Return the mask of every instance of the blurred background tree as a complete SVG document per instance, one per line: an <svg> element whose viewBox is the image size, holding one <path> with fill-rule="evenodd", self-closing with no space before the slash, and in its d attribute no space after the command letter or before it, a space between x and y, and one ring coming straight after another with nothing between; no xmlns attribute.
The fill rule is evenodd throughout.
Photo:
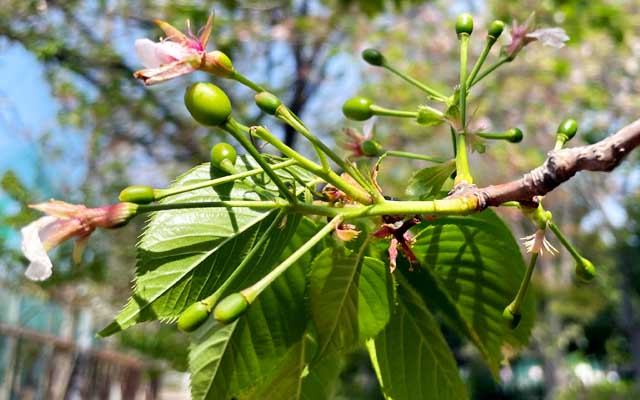
<svg viewBox="0 0 640 400"><path fill-rule="evenodd" d="M534 10L540 26L563 26L572 40L561 51L532 45L516 60L473 89L471 110L473 124L495 131L518 126L526 133L522 146L490 143L485 154L474 153L471 160L481 185L507 180L538 165L552 147L556 126L569 115L580 122L579 141L593 143L639 116L640 5L635 2L566 0L500 2L496 1L309 0L289 1L89 1L1 0L0 5L0 51L39 66L46 80L41 87L18 98L5 95L0 104L0 137L26 137L29 156L1 166L3 192L0 202L2 225L18 229L36 216L26 205L52 197L93 205L114 202L121 187L142 183L161 186L194 163L207 161L210 146L223 139L220 133L197 126L186 114L181 97L188 80L209 79L199 74L154 88L145 88L131 76L140 66L132 46L136 38L162 35L151 20L158 17L180 27L188 17L194 27L201 27L213 7L217 16L210 46L229 53L237 68L279 95L323 140L340 145L343 126L363 127L344 120L339 110L343 101L360 92L382 105L402 110L426 100L397 78L360 62L359 52L367 47L377 47L402 70L444 89L457 81L457 41L452 33L455 16L464 10L477 16L470 54L479 55L488 23L495 18L523 21ZM495 385L466 348L458 346L459 360L467 371L476 398L515 398L527 391L533 397L562 395L589 398L609 393L631 395L640 374L640 288L635 277L640 276L637 202L640 177L636 155L611 175L584 174L548 196L545 203L566 232L599 268L599 280L588 286L574 284L571 257L544 258L535 280L541 313L530 346L504 370L505 385ZM81 266L70 265L70 246L59 249L53 280L37 285L19 279L24 268L14 230L0 230L1 262L6 266L5 285L42 294L62 304L89 305L107 320L123 302L133 274L133 243L143 224L139 222L114 235L100 233L100 240L92 240ZM408 148L434 155L447 155L451 144L447 129L426 129L406 120L378 120L375 133L387 148ZM149 325L118 336L121 345L155 358L165 358L173 368L185 369L184 352L167 350L184 348L185 340L170 327ZM269 125L290 144L305 149L292 132L265 118L253 104L251 93L227 82L215 81L231 94L238 120ZM370 392L370 372L356 354L345 369L345 392L351 398ZM403 182L423 163L385 161L383 186L392 194L402 196L394 182ZM14 109L28 118L48 101L54 101L57 120L17 128L9 117ZM532 227L515 213L503 212L520 237L531 233ZM8 81L0 87L3 92L27 82Z"/></svg>

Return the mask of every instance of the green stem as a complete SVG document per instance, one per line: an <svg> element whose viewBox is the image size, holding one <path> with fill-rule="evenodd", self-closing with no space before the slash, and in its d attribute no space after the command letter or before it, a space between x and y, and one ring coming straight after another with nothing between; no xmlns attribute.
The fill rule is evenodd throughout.
<svg viewBox="0 0 640 400"><path fill-rule="evenodd" d="M253 285L245 289L240 292L250 304L255 300L260 293L291 266L301 257L310 250L327 235L332 232L335 228L341 224L344 219L342 215L336 215L333 219L278 266Z"/></svg>
<svg viewBox="0 0 640 400"><path fill-rule="evenodd" d="M461 119L461 124L463 132L466 133L466 106L467 84L467 64L468 52L469 34L463 33L460 36L460 63L459 104Z"/></svg>
<svg viewBox="0 0 640 400"><path fill-rule="evenodd" d="M417 80L399 71L386 63L382 66L399 77L423 91L430 95L430 96L434 100L446 102L446 96Z"/></svg>
<svg viewBox="0 0 640 400"><path fill-rule="evenodd" d="M362 178L352 165L347 162L343 159L309 131L306 127L300 120L288 107L281 105L276 112L276 117L277 117L294 128L298 132L304 136L315 148L319 149L333 161L344 171L353 177L360 185L371 193L376 192L374 188L372 188L366 180ZM330 172L330 168L325 164L323 162L323 168L327 174ZM320 152L317 153L321 156Z"/></svg>
<svg viewBox="0 0 640 400"><path fill-rule="evenodd" d="M260 251L263 251L263 247L270 238L270 232L277 228L286 214L286 211L281 210L267 229L243 259L242 261L215 291L216 292L201 301L207 306L207 309L210 313L229 287L236 279L247 271L248 267L252 267L251 261L253 261L253 257Z"/></svg>
<svg viewBox="0 0 640 400"><path fill-rule="evenodd" d="M458 133L456 137L456 159L455 157L456 165L456 177L454 183L456 185L464 181L469 184L473 184L473 179L470 173L467 155L467 151L464 133Z"/></svg>
<svg viewBox="0 0 640 400"><path fill-rule="evenodd" d="M206 208L226 208L243 207L261 210L266 210L289 207L289 204L283 201L280 202L276 201L241 200L228 200L224 201L199 202L189 203L179 203L161 204L139 205L138 208L138 213L142 213L160 211L179 209Z"/></svg>
<svg viewBox="0 0 640 400"><path fill-rule="evenodd" d="M485 46L481 54L475 64L470 74L466 81L467 87L471 86L480 69L484 63L493 45L495 44L496 40L493 36L488 36L486 41Z"/></svg>
<svg viewBox="0 0 640 400"><path fill-rule="evenodd" d="M204 181L199 183L165 189L154 189L154 199L157 201L170 196L195 190L208 187L213 187L263 173L264 173L264 169L259 168L247 171L210 180ZM291 159L271 165L271 169L275 171L276 170L288 167L297 163L296 161Z"/></svg>
<svg viewBox="0 0 640 400"><path fill-rule="evenodd" d="M393 150L385 150L386 156L390 156L402 158L421 160L437 163L444 163L448 161L447 159L419 154L409 152Z"/></svg>
<svg viewBox="0 0 640 400"><path fill-rule="evenodd" d="M306 158L276 138L265 128L260 126L250 128L242 126L242 129L246 130L249 134L254 134L261 139L269 143L286 156L297 161L302 167L322 178L327 182L335 186L354 200L363 204L370 204L372 201L370 194L359 188L352 185L347 182L333 171L325 171L321 166Z"/></svg>
<svg viewBox="0 0 640 400"><path fill-rule="evenodd" d="M233 79L242 84L259 93L265 91L265 89L259 85L254 82L250 80L240 73L234 70L234 74L230 78Z"/></svg>
<svg viewBox="0 0 640 400"><path fill-rule="evenodd" d="M473 86L479 82L485 77L491 73L503 64L509 61L507 57L501 57L498 61L491 66L480 74L469 86L469 88Z"/></svg>
<svg viewBox="0 0 640 400"><path fill-rule="evenodd" d="M535 266L538 257L538 253L531 253L531 258L526 270L515 298L509 306L510 310L514 315L519 313L519 310L521 306L527 291Z"/></svg>
<svg viewBox="0 0 640 400"><path fill-rule="evenodd" d="M246 138L242 131L241 125L231 118L222 127L228 132L243 146L272 180L278 188L282 195L286 197L289 202L294 203L298 202L295 195L291 193L285 184L280 179L267 162L263 159L261 155L248 138Z"/></svg>
<svg viewBox="0 0 640 400"><path fill-rule="evenodd" d="M494 132L476 132L476 135L483 138L493 140L508 140L512 138L513 137L513 133L507 132L498 132L500 133Z"/></svg>
<svg viewBox="0 0 640 400"><path fill-rule="evenodd" d="M386 116L406 118L418 118L418 112L388 109L380 106L372 105L368 108L376 115L381 116Z"/></svg>
<svg viewBox="0 0 640 400"><path fill-rule="evenodd" d="M548 222L548 227L554 234L562 244L570 253L574 258L576 260L580 260L582 257L578 252L571 244L559 229L557 225L552 222Z"/></svg>

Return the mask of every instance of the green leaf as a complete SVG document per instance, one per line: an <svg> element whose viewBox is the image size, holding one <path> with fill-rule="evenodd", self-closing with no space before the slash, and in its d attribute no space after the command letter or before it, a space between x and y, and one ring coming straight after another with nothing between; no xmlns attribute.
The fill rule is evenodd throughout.
<svg viewBox="0 0 640 400"><path fill-rule="evenodd" d="M374 340L375 346L368 346L369 352L386 398L400 400L447 400L451 399L456 400L468 398L466 387L459 374L457 365L449 347L441 332L437 322L418 293L400 276L398 280L400 284L397 290L398 304L387 326Z"/></svg>
<svg viewBox="0 0 640 400"><path fill-rule="evenodd" d="M345 248L329 248L320 253L313 262L309 289L311 312L317 331L319 351L318 357L337 351L349 349L376 335L386 324L390 316L393 294L392 282L385 264L377 259L350 254Z"/></svg>
<svg viewBox="0 0 640 400"><path fill-rule="evenodd" d="M447 299L433 294L433 284L419 287L420 294L431 306L440 307L454 325L460 327L459 331L473 337L475 332L484 346L480 349L494 373L498 369L503 345L508 344L515 347L521 347L527 343L535 318L535 305L531 290L527 293L522 309L522 319L517 329L511 330L502 320L502 311L514 298L525 270L525 266L519 247L508 228L494 212L487 210L481 213L463 217L455 216L438 218L417 234L413 250L423 268L427 268L438 278L438 286L445 288L471 330L466 329L448 303ZM413 276L410 272L405 275L413 283ZM420 282L420 274L416 273L416 282Z"/></svg>
<svg viewBox="0 0 640 400"><path fill-rule="evenodd" d="M107 336L140 322L156 319L171 321L176 319L184 309L194 302L210 295L219 287L239 264L257 241L264 235L276 216L276 211L260 211L247 208L201 208L160 211L153 213L138 245L138 257L134 291L132 297L114 321L98 334L102 336ZM256 185L263 188L261 194L277 195L277 188L269 182L262 182L257 178L252 182L244 181L230 183L212 188L205 188L168 197L159 203L164 204L189 203L222 200L242 200L261 199L256 192ZM262 251L258 251L250 262L267 270L276 261L285 244L296 228L299 218L290 215L283 229L276 229L269 233L269 238ZM203 164L178 178L170 187L176 187L193 184L221 176L222 172ZM244 157L235 166L241 171L254 168L254 161Z"/></svg>
<svg viewBox="0 0 640 400"><path fill-rule="evenodd" d="M437 197L440 191L447 180L455 170L455 160L449 160L448 162L431 167L425 168L416 172L410 179L406 191L407 195L422 200L429 200Z"/></svg>
<svg viewBox="0 0 640 400"><path fill-rule="evenodd" d="M193 333L189 359L191 378L191 393L194 400L208 399L249 398L261 398L250 394L262 392L274 375L274 371L282 370L300 355L303 336L308 318L305 300L307 284L306 279L314 254L313 250L304 256L261 293L256 300L238 320L228 325L220 325L212 319ZM288 241L287 248L279 258L283 260L311 237L318 229L309 219L304 219L295 235Z"/></svg>

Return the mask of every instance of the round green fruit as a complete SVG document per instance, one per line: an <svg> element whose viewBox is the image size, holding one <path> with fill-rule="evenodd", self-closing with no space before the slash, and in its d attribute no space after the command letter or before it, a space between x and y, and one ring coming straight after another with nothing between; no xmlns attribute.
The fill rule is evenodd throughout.
<svg viewBox="0 0 640 400"><path fill-rule="evenodd" d="M376 66L383 66L385 63L385 58L382 53L375 49L370 48L364 50L361 55L364 60L371 65Z"/></svg>
<svg viewBox="0 0 640 400"><path fill-rule="evenodd" d="M499 20L494 20L490 25L488 31L488 36L492 37L492 38L496 39L502 34L505 25L503 21Z"/></svg>
<svg viewBox="0 0 640 400"><path fill-rule="evenodd" d="M196 302L188 307L180 316L177 322L177 326L179 330L186 332L191 332L195 330L199 327L205 322L209 315L209 311L206 305L202 302Z"/></svg>
<svg viewBox="0 0 640 400"><path fill-rule="evenodd" d="M575 274L578 278L584 282L588 282L594 279L596 275L596 271L594 265L588 260L582 257L576 262Z"/></svg>
<svg viewBox="0 0 640 400"><path fill-rule="evenodd" d="M516 329L519 324L521 320L521 314L519 313L513 313L510 306L507 306L504 310L502 315L503 319L511 329Z"/></svg>
<svg viewBox="0 0 640 400"><path fill-rule="evenodd" d="M513 128L508 131L508 132L511 136L508 140L513 143L517 143L521 142L523 138L523 134L521 130L518 128Z"/></svg>
<svg viewBox="0 0 640 400"><path fill-rule="evenodd" d="M153 202L155 198L154 189L148 186L140 185L135 186L131 186L127 187L120 192L119 197L120 202L127 202L139 204L147 204Z"/></svg>
<svg viewBox="0 0 640 400"><path fill-rule="evenodd" d="M213 312L214 318L221 323L226 324L233 322L241 315L245 312L249 304L246 298L241 293L234 293L221 300L215 308Z"/></svg>
<svg viewBox="0 0 640 400"><path fill-rule="evenodd" d="M576 133L578 128L577 121L571 118L567 118L560 124L557 130L557 134L566 136L567 140L572 139Z"/></svg>
<svg viewBox="0 0 640 400"><path fill-rule="evenodd" d="M235 148L231 145L227 143L219 143L212 147L211 152L211 163L216 167L225 170L227 169L225 167L230 165L232 168L235 164L237 159L237 154Z"/></svg>
<svg viewBox="0 0 640 400"><path fill-rule="evenodd" d="M185 104L193 118L200 123L207 126L219 126L225 123L228 119L232 110L231 103L227 95L218 87L210 83L203 82L199 82L192 85L186 90L184 98Z"/></svg>
<svg viewBox="0 0 640 400"><path fill-rule="evenodd" d="M382 149L380 144L374 140L365 140L361 145L361 149L363 154L370 157L374 157L379 155Z"/></svg>
<svg viewBox="0 0 640 400"><path fill-rule="evenodd" d="M459 15L456 21L456 32L458 36L462 34L466 34L470 35L473 30L473 19L471 15L467 13L462 13L464 14Z"/></svg>
<svg viewBox="0 0 640 400"><path fill-rule="evenodd" d="M271 93L264 91L266 92L261 92L255 95L255 101L259 108L266 113L271 115L275 115L277 109L282 103L280 99Z"/></svg>
<svg viewBox="0 0 640 400"><path fill-rule="evenodd" d="M368 119L373 116L373 111L369 108L373 104L372 100L364 97L357 96L350 99L345 102L342 107L343 114L348 118L357 121L363 121Z"/></svg>

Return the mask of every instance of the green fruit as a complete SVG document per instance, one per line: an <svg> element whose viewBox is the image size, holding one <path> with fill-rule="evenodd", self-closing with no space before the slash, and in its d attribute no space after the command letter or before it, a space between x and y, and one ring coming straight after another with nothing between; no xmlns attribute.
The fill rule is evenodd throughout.
<svg viewBox="0 0 640 400"><path fill-rule="evenodd" d="M496 39L500 36L504 29L504 22L500 20L494 20L490 25L488 31L488 36L493 37L491 38Z"/></svg>
<svg viewBox="0 0 640 400"><path fill-rule="evenodd" d="M229 170L229 167L233 168L235 164L237 159L237 155L236 151L234 147L227 143L219 143L212 147L211 152L211 163L216 167L225 171Z"/></svg>
<svg viewBox="0 0 640 400"><path fill-rule="evenodd" d="M227 324L236 320L239 316L245 312L249 304L246 298L241 293L234 293L221 300L215 308L213 312L214 318L221 323Z"/></svg>
<svg viewBox="0 0 640 400"><path fill-rule="evenodd" d="M456 21L456 32L459 36L462 34L466 34L470 35L473 30L473 19L471 15L467 13L462 13L464 14L459 15Z"/></svg>
<svg viewBox="0 0 640 400"><path fill-rule="evenodd" d="M139 185L135 186L131 186L127 187L120 192L119 197L120 202L129 202L139 204L147 204L153 202L155 199L154 189L148 186Z"/></svg>
<svg viewBox="0 0 640 400"><path fill-rule="evenodd" d="M512 136L508 139L508 141L513 143L517 143L521 142L523 138L523 134L521 130L518 128L511 128L506 132Z"/></svg>
<svg viewBox="0 0 640 400"><path fill-rule="evenodd" d="M177 322L177 326L179 330L186 332L192 332L204 323L208 317L210 312L207 307L204 303L199 301L189 306L180 316Z"/></svg>
<svg viewBox="0 0 640 400"><path fill-rule="evenodd" d="M361 145L361 150L363 154L370 157L374 157L379 155L382 149L380 144L374 140L365 140Z"/></svg>
<svg viewBox="0 0 640 400"><path fill-rule="evenodd" d="M277 109L282 103L280 99L271 93L264 91L266 92L261 92L255 95L255 101L257 105L260 109L266 113L271 115L275 115Z"/></svg>
<svg viewBox="0 0 640 400"><path fill-rule="evenodd" d="M385 57L379 51L375 49L370 48L364 50L361 55L364 60L371 65L376 66L383 66L385 63Z"/></svg>
<svg viewBox="0 0 640 400"><path fill-rule="evenodd" d="M219 126L225 123L228 119L231 113L232 109L230 101L227 95L218 87L210 83L199 82L192 85L186 90L184 98L185 104L190 113L195 120L204 125L211 126Z"/></svg>
<svg viewBox="0 0 640 400"><path fill-rule="evenodd" d="M368 119L373 116L373 111L369 108L374 103L370 99L363 97L354 97L346 101L343 105L342 110L344 115L348 118L357 121L363 121Z"/></svg>
<svg viewBox="0 0 640 400"><path fill-rule="evenodd" d="M588 282L594 279L596 275L596 271L594 265L588 260L582 257L577 260L575 271L577 277L584 282Z"/></svg>
<svg viewBox="0 0 640 400"><path fill-rule="evenodd" d="M503 319L511 329L516 329L519 324L521 320L521 315L519 312L515 313L511 310L511 304L504 309L504 310L502 315Z"/></svg>
<svg viewBox="0 0 640 400"><path fill-rule="evenodd" d="M578 128L577 121L571 118L567 118L560 124L557 130L558 136L565 136L567 141L573 138L576 133Z"/></svg>

